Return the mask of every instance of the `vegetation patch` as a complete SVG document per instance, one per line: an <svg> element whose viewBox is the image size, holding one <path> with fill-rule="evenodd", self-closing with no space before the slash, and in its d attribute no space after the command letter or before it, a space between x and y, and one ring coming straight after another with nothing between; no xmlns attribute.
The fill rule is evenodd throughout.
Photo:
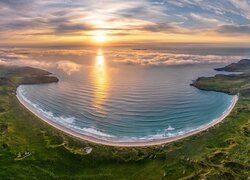
<svg viewBox="0 0 250 180"><path fill-rule="evenodd" d="M0 134L3 134L7 132L8 128L8 124L4 123L0 123Z"/></svg>
<svg viewBox="0 0 250 180"><path fill-rule="evenodd" d="M245 136L250 137L250 126L244 126L243 128L243 132Z"/></svg>

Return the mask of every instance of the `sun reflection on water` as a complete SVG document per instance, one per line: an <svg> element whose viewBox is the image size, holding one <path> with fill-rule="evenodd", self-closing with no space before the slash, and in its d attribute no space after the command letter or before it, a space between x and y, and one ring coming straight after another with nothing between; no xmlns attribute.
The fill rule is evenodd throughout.
<svg viewBox="0 0 250 180"><path fill-rule="evenodd" d="M99 49L96 56L95 63L93 69L93 75L94 89L94 104L93 104L96 110L96 112L102 113L106 112L105 111L103 107L103 103L105 100L107 96L108 82L107 70L106 67L105 58L104 58L102 49Z"/></svg>

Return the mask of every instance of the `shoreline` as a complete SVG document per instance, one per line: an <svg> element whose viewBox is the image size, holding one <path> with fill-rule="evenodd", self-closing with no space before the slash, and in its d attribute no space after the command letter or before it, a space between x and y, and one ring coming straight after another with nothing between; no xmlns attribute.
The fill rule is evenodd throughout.
<svg viewBox="0 0 250 180"><path fill-rule="evenodd" d="M228 108L221 116L213 120L209 123L204 125L199 128L193 130L182 135L177 136L164 139L153 139L148 141L128 142L118 142L100 139L98 138L82 134L76 131L54 122L39 113L36 108L32 107L29 103L25 101L19 91L19 87L17 87L16 92L16 96L20 103L28 110L37 117L46 123L59 130L75 138L97 144L110 146L123 147L141 147L154 146L161 145L176 141L202 132L207 130L212 127L218 124L226 118L231 112L235 106L238 100L238 95L234 95L232 101L231 105Z"/></svg>

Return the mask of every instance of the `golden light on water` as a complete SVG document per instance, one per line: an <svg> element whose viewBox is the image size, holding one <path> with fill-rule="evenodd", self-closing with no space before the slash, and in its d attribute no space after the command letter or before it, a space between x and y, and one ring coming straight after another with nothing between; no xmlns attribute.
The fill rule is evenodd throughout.
<svg viewBox="0 0 250 180"><path fill-rule="evenodd" d="M96 58L96 65L99 69L100 70L102 71L104 68L104 59L102 55L98 55Z"/></svg>
<svg viewBox="0 0 250 180"><path fill-rule="evenodd" d="M104 102L107 96L108 84L108 78L106 66L105 59L103 55L102 49L99 49L96 56L95 63L93 67L93 80L95 88L94 89L94 107L95 107L97 112L105 113L104 112L104 110L102 106L103 100Z"/></svg>

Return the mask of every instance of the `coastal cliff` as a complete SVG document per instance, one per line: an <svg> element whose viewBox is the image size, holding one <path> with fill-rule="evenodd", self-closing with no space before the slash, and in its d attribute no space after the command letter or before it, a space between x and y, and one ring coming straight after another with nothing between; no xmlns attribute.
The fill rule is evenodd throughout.
<svg viewBox="0 0 250 180"><path fill-rule="evenodd" d="M223 68L214 69L218 71L237 72L243 72L240 74L224 75L220 74L216 75L213 77L201 77L194 81L191 85L197 88L202 90L213 91L223 92L234 95L237 94L250 94L250 59L244 59L236 63L233 63Z"/></svg>
<svg viewBox="0 0 250 180"><path fill-rule="evenodd" d="M47 71L35 68L29 67L9 66L0 66L0 85L7 85L12 86L10 85L17 86L23 84L40 84L55 83L59 81L59 80L57 77L51 76L50 77L51 73Z"/></svg>

